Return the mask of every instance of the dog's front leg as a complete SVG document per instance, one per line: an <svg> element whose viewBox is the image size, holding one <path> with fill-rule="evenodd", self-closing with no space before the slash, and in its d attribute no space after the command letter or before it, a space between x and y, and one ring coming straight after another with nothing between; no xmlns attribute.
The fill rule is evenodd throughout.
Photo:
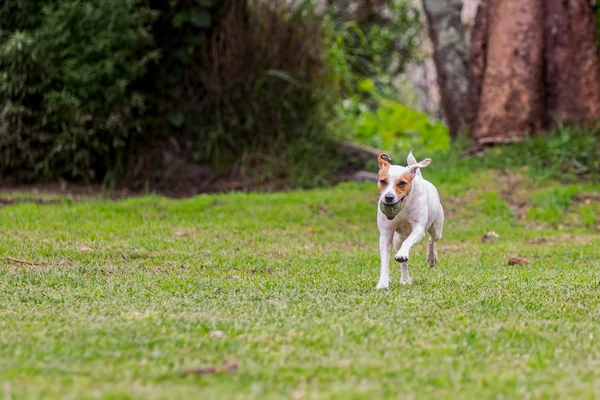
<svg viewBox="0 0 600 400"><path fill-rule="evenodd" d="M388 289L390 280L390 276L389 267L391 254L392 242L394 231L392 230L386 230L380 229L380 235L379 242L381 265L381 269L379 282L376 287L376 289Z"/></svg>
<svg viewBox="0 0 600 400"><path fill-rule="evenodd" d="M411 223L412 229L411 233L404 241L395 256L395 260L401 263L405 263L408 262L410 250L417 243L425 236L425 228L421 224L415 223Z"/></svg>

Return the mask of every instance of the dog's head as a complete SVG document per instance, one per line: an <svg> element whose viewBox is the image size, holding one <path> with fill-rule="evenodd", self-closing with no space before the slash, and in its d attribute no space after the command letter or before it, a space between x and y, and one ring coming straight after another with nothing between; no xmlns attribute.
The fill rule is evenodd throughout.
<svg viewBox="0 0 600 400"><path fill-rule="evenodd" d="M392 205L403 201L411 192L414 178L420 173L419 170L429 165L432 160L428 158L418 163L411 152L407 159L407 167L391 164L392 160L388 154L382 153L378 156L379 172L379 179L378 186L380 194L380 202L388 205Z"/></svg>

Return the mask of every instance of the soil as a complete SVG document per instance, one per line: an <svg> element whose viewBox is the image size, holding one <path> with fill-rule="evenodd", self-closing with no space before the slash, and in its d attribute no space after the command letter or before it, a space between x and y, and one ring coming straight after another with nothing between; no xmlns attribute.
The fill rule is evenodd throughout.
<svg viewBox="0 0 600 400"><path fill-rule="evenodd" d="M75 201L90 197L105 196L114 200L126 197L133 197L153 193L172 198L183 198L203 194L237 191L291 190L289 175L276 176L271 172L268 177L255 171L252 176L244 171L239 165L235 165L226 170L217 170L212 166L199 164L189 161L174 143L165 143L151 148L145 155L139 156L122 183L122 189L107 189L99 184L87 184L63 180L47 183L17 184L10 178L3 178L0 173L0 205L13 203L19 201L27 201L39 203L52 203L60 200L37 195L68 195ZM378 177L376 173L362 170L368 161L377 159L379 151L369 147L349 142L340 142L337 149L345 164L336 175L331 177L331 185L347 181L377 181ZM9 196L2 196L2 193L13 193L16 192L35 194L30 199L21 197L13 199Z"/></svg>
<svg viewBox="0 0 600 400"><path fill-rule="evenodd" d="M53 203L60 202L58 198L39 196L40 195L51 195L70 196L75 202L86 198L102 196L117 200L122 198L139 196L150 193L154 193L171 198L184 198L202 194L237 191L287 190L291 188L286 179L266 182L255 179L239 171L232 171L218 175L213 172L211 167L194 165L188 165L187 168L178 168L162 178L143 182L128 182L128 187L121 189L107 189L99 184L86 184L61 180L48 183L17 184L0 182L0 205L18 202ZM347 181L376 181L377 175L362 170L358 170L332 176L332 185ZM35 195L30 198L24 197L13 198L9 196L2 197L2 193L28 193Z"/></svg>

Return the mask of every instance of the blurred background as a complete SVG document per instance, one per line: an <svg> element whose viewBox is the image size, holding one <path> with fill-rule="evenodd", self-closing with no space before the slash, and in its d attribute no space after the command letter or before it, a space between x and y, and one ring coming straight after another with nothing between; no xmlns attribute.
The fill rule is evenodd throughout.
<svg viewBox="0 0 600 400"><path fill-rule="evenodd" d="M378 150L386 151L401 165L411 148L419 158L434 157L443 165L468 157L499 167L525 165L564 179L597 178L600 174L600 120L599 3L587 0L151 0L0 0L0 183L5 187L27 185L92 186L133 191L154 191L173 196L231 190L276 190L324 186L347 180L371 180Z"/></svg>

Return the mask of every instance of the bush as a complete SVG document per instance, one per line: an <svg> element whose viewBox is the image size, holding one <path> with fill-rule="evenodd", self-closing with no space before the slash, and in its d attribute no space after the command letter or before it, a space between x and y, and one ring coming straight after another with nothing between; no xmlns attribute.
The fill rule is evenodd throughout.
<svg viewBox="0 0 600 400"><path fill-rule="evenodd" d="M222 2L185 0L143 2L138 0L93 2L78 0L19 0L0 5L0 21L5 30L0 33L0 150L2 171L27 179L52 179L58 177L115 182L134 160L127 155L142 155L158 141L173 141L196 161L227 165L246 159L277 159L276 165L290 173L297 163L310 162L291 148L297 142L303 149L310 143L329 152L333 143L327 125L331 101L323 87L323 53L319 21L303 16L304 9L281 5L276 1L227 0ZM249 157L249 153L264 153L266 157ZM311 161L305 170L312 171L315 164ZM161 64L153 62L161 52Z"/></svg>
<svg viewBox="0 0 600 400"><path fill-rule="evenodd" d="M447 149L450 144L448 131L444 123L432 121L426 114L417 112L392 100L382 100L377 111L359 110L353 122L355 129L355 140L379 149L385 149L391 152L406 152L409 148L421 153L428 153Z"/></svg>
<svg viewBox="0 0 600 400"><path fill-rule="evenodd" d="M340 63L347 64L347 69L352 74L340 74L341 79L346 78L349 84L354 88L358 82L366 77L374 80L380 91L391 86L389 79L403 72L407 64L415 59L419 41L418 37L422 28L419 11L409 0L385 0L378 3L382 5L372 10L372 14L365 17L353 14L350 10L355 10L367 7L370 2L365 0L355 0L343 1L341 5L336 7L334 0L328 12L325 25L329 51L334 57L330 60L338 67ZM362 14L358 10L355 14Z"/></svg>
<svg viewBox="0 0 600 400"><path fill-rule="evenodd" d="M333 74L330 79L339 86L343 101L336 103L336 114L344 123L337 127L340 136L393 153L397 151L403 153L412 148L418 153L437 151L449 147L449 138L447 130L441 122L432 121L427 115L415 111L407 106L408 99L399 97L400 92L394 83L401 76L407 64L417 58L418 37L421 28L419 11L412 6L411 2L403 0L389 0L384 2L385 6L369 18L359 23L352 20L346 22L343 16L348 13L347 9L333 9L326 21L325 35L328 52L328 63Z"/></svg>
<svg viewBox="0 0 600 400"><path fill-rule="evenodd" d="M26 179L63 177L88 179L101 178L109 171L115 172L123 161L131 135L142 130L140 116L144 110L144 97L132 89L132 83L143 75L147 64L158 55L151 51L152 38L149 29L153 14L138 1L110 0L92 3L78 0L61 0L41 8L42 1L17 2L21 6L11 15L19 21L17 10L43 16L23 24L29 29L8 34L4 31L0 42L0 99L1 103L0 126L0 167ZM8 16L5 5L3 17Z"/></svg>
<svg viewBox="0 0 600 400"><path fill-rule="evenodd" d="M355 89L363 74L372 75L379 92L392 87L387 73L402 66L413 56L418 19L406 0L389 0L387 9L360 24L342 18L334 7L324 16L316 14L312 0L282 2L275 0L112 0L89 2L82 0L13 0L0 3L0 174L26 180L64 178L115 183L127 175L128 182L144 183L155 169L164 167L156 156L164 156L166 143L178 152L176 156L215 166L251 170L257 179L285 179L294 186L322 185L340 164L334 133L343 131L341 123L348 115L337 113L342 96L358 96L371 111L380 103ZM385 103L393 118L406 110L397 104ZM361 126L363 133L370 129L365 121Z"/></svg>
<svg viewBox="0 0 600 400"><path fill-rule="evenodd" d="M222 159L228 163L247 150L279 149L299 138L314 134L314 140L326 133L322 122L326 121L320 109L324 104L320 78L323 68L320 57L322 47L318 23L301 18L298 10L281 8L277 1L255 3L251 6L245 6L245 0L232 0L211 35L205 39L197 52L192 55L185 74L186 96L184 129L196 139L203 153L197 154L201 160Z"/></svg>
<svg viewBox="0 0 600 400"><path fill-rule="evenodd" d="M363 100L365 96L355 95L347 99L341 107L339 113L344 115L352 131L351 138L356 141L392 153L405 153L411 149L420 154L430 154L448 149L450 145L448 130L442 122L432 120L425 114L413 110L401 104L397 101L386 97L378 93L374 83L368 79L363 81L358 85L362 92L369 94L368 103Z"/></svg>
<svg viewBox="0 0 600 400"><path fill-rule="evenodd" d="M474 157L466 157L461 154L464 147L456 145L446 155L448 164L472 170L492 168L505 169L509 170L523 168L534 178L544 180L554 180L563 184L574 183L583 179L595 181L600 180L600 123L588 125L558 126L551 130L534 136L528 137L520 143L511 143L495 146ZM464 146L470 146L468 141Z"/></svg>
<svg viewBox="0 0 600 400"><path fill-rule="evenodd" d="M310 186L324 182L320 177L328 175L327 171L336 165L336 154L330 122L335 96L328 89L324 78L326 69L320 19L310 12L311 7L308 1L295 6L282 4L278 1L225 0L221 2L173 2L161 8L161 16L153 28L163 55L160 69L152 70L147 80L159 82L151 103L160 117L155 120L153 130L170 133L177 141L182 153L197 162L213 164L219 170L225 170L232 165L247 171L258 180L271 179L275 181L287 180L293 186ZM332 163L314 163L315 152L328 158ZM296 171L308 171L313 180ZM199 15L211 15L210 24L204 24L209 20ZM309 147L312 151L296 151Z"/></svg>

